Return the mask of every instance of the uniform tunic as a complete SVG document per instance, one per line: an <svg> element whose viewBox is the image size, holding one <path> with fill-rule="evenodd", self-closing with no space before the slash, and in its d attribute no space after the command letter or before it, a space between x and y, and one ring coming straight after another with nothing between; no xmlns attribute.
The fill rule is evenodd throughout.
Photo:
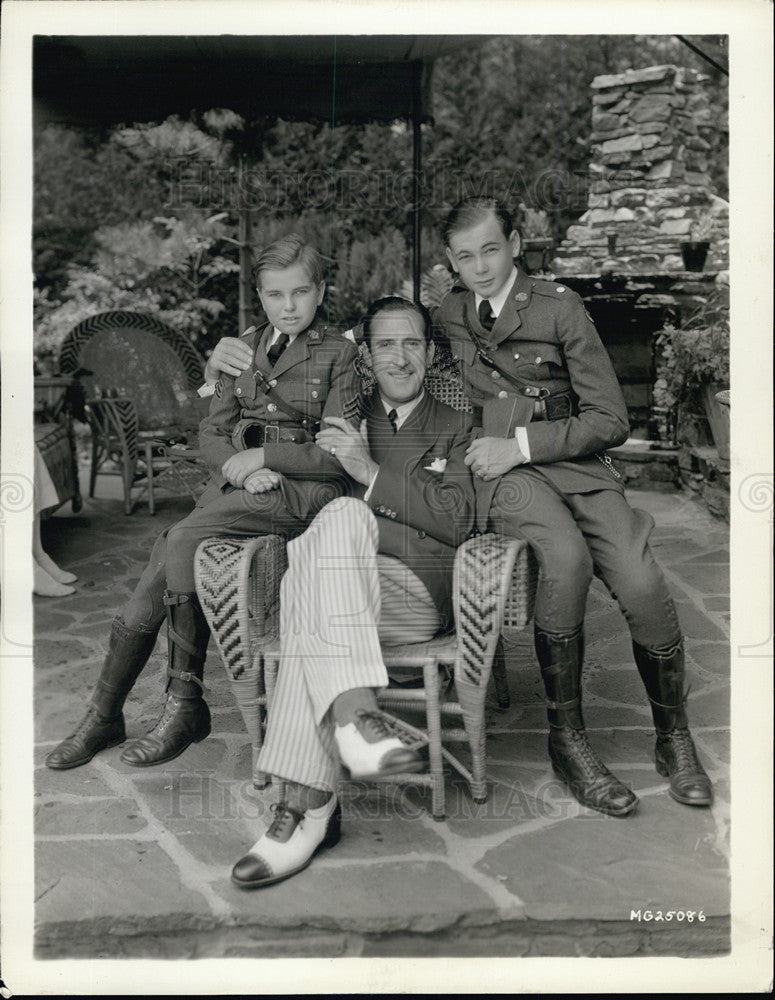
<svg viewBox="0 0 775 1000"><path fill-rule="evenodd" d="M583 620L587 593L593 572L598 572L619 602L635 640L651 649L670 644L680 636L676 612L663 577L647 545L653 521L647 513L633 510L624 498L621 478L604 449L623 444L629 431L626 407L611 362L580 297L564 285L532 278L520 271L490 332L479 322L473 292L456 285L443 300L436 317L445 331L476 413L481 413L482 435L514 438L516 427L525 427L531 459L490 483L477 480L477 524L480 530L492 530L529 540L541 564L535 622L550 633L574 630ZM495 364L521 383L518 389L496 369L485 364L477 350L477 338ZM558 412L566 414L559 419L545 419Z"/></svg>
<svg viewBox="0 0 775 1000"><path fill-rule="evenodd" d="M199 543L208 537L221 535L250 537L270 533L293 537L303 531L324 504L349 490L350 482L336 459L314 444L314 427L304 428L297 418L287 414L262 386L259 371L283 402L317 420L325 416L342 417L356 423L360 417L360 380L353 364L358 352L352 343L340 336L311 329L297 336L272 368L266 353L271 326L244 339L255 350L251 367L237 377L221 376L208 416L200 424L200 448L213 476L192 514L168 531L165 569L168 589L177 592L194 591L194 554ZM257 495L235 487L224 479L221 469L226 459L252 445L250 435L258 430L258 445L264 449L264 467L283 475L279 487ZM267 441L259 442L267 426Z"/></svg>

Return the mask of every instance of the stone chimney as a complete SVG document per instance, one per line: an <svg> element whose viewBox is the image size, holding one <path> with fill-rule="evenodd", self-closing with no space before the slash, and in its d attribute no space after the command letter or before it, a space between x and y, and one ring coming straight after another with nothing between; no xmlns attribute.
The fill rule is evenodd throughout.
<svg viewBox="0 0 775 1000"><path fill-rule="evenodd" d="M595 77L591 85L593 91L591 183L587 210L576 225L570 226L551 266L557 275L616 273L656 273L684 271L680 243L690 240L698 220L709 216L711 246L705 270L716 270L728 268L728 205L714 193L709 170L709 157L719 145L727 126L712 107L698 72L672 64Z"/></svg>

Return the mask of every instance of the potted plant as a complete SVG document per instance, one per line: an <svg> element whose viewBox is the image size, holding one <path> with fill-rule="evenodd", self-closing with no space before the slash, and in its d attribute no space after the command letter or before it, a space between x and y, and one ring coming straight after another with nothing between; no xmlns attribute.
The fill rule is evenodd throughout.
<svg viewBox="0 0 775 1000"><path fill-rule="evenodd" d="M678 439L690 444L703 444L697 439L696 426L698 421L706 420L720 458L729 462L729 411L717 398L717 393L729 388L729 315L728 290L722 287L713 291L705 301L680 328L668 323L656 336L658 363L653 395L654 412L663 416L667 444Z"/></svg>
<svg viewBox="0 0 775 1000"><path fill-rule="evenodd" d="M710 244L710 240L713 229L713 217L706 212L695 221L691 231L691 241L681 242L681 251L685 270L691 272L699 272L703 270Z"/></svg>
<svg viewBox="0 0 775 1000"><path fill-rule="evenodd" d="M521 223L519 227L522 238L520 256L527 272L533 273L546 269L548 253L554 246L549 220L547 214L544 210L530 208L521 203L520 208Z"/></svg>

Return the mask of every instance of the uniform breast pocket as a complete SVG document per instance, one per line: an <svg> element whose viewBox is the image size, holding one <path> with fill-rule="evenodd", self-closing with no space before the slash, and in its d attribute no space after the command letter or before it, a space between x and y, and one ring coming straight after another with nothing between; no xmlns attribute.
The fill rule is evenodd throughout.
<svg viewBox="0 0 775 1000"><path fill-rule="evenodd" d="M564 360L561 350L553 344L542 343L534 344L520 344L512 353L512 362L522 376L530 374L549 376L551 365L555 368L564 368Z"/></svg>
<svg viewBox="0 0 775 1000"><path fill-rule="evenodd" d="M296 407L310 413L318 412L325 401L326 390L320 378L311 378L304 381L293 382L283 389L283 396Z"/></svg>
<svg viewBox="0 0 775 1000"><path fill-rule="evenodd" d="M254 374L250 369L248 371L237 377L234 384L234 394L242 403L253 403L257 395L257 388Z"/></svg>

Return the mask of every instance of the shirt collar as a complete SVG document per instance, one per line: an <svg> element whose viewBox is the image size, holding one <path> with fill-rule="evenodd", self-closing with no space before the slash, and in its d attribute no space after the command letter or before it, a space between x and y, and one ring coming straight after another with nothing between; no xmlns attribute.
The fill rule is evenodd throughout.
<svg viewBox="0 0 775 1000"><path fill-rule="evenodd" d="M399 428L422 401L425 395L425 389L414 399L394 407L389 405L380 397L383 406L387 415L394 408L396 411L396 427Z"/></svg>
<svg viewBox="0 0 775 1000"><path fill-rule="evenodd" d="M501 311L516 280L518 273L517 268L513 267L509 277L497 294L489 299L492 312L495 317L499 316ZM475 306L478 311L480 303L485 300L477 293L475 293Z"/></svg>
<svg viewBox="0 0 775 1000"><path fill-rule="evenodd" d="M281 335L281 332L274 325L267 343L267 349L275 343ZM299 334L297 333L289 336L288 346L291 346Z"/></svg>

